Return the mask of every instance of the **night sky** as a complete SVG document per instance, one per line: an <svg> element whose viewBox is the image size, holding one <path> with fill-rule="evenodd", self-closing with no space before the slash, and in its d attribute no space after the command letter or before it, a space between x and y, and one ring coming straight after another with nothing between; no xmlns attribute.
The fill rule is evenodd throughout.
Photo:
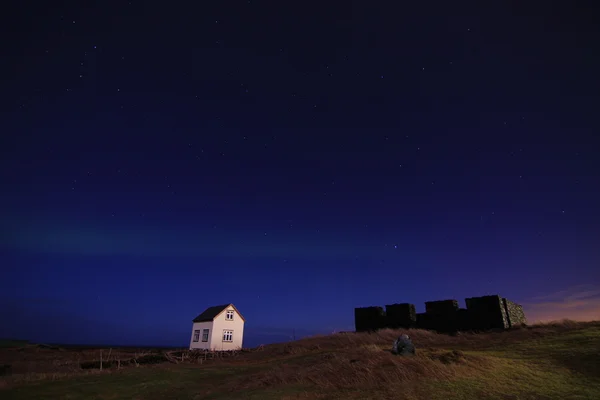
<svg viewBox="0 0 600 400"><path fill-rule="evenodd" d="M346 1L310 2L229 0L192 2L124 1L22 1L3 15L0 66L0 222L0 335L49 342L188 345L192 319L209 306L232 302L246 318L246 345L288 339L292 336L353 329L353 307L409 302L424 312L423 301L467 297L498 293L525 306L530 320L565 318L600 319L600 35L590 3L509 2L392 2Z"/></svg>

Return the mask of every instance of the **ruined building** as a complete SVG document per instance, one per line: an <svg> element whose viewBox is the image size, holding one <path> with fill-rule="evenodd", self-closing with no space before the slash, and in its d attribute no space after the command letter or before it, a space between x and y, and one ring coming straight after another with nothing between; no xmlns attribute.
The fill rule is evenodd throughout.
<svg viewBox="0 0 600 400"><path fill-rule="evenodd" d="M514 303L498 295L491 295L479 297L466 298L466 309L459 308L458 301L454 300L431 301L425 303L426 313L416 313L414 305L409 303L387 305L383 307L371 307L355 308L355 328L357 332L366 331L372 331L384 328L415 328L433 330L438 332L447 333L459 331L479 331L497 329L507 329L511 327L526 324L526 319L522 306Z"/></svg>

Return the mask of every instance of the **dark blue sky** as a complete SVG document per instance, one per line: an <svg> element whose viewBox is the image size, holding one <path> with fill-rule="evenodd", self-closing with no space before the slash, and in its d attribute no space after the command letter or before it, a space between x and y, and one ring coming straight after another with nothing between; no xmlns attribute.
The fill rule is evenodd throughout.
<svg viewBox="0 0 600 400"><path fill-rule="evenodd" d="M192 318L211 305L233 302L247 318L247 345L287 338L295 328L298 335L353 328L353 307L411 301L422 311L423 301L498 293L527 306L531 318L600 317L600 211L599 102L600 36L585 2L562 7L541 3L436 2L423 4L352 2L298 3L253 0L166 5L163 1L25 2L4 16L9 40L2 40L0 137L2 193L0 198L1 334L43 341L143 344L187 344Z"/></svg>

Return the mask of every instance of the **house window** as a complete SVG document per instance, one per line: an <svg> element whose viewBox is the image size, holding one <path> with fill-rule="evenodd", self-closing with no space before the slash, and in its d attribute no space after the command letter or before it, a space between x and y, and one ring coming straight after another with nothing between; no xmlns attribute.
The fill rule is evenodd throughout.
<svg viewBox="0 0 600 400"><path fill-rule="evenodd" d="M233 320L234 316L234 311L232 310L230 310L226 312L226 320L231 321Z"/></svg>
<svg viewBox="0 0 600 400"><path fill-rule="evenodd" d="M200 331L201 330L195 330L194 333L193 338L193 342L197 342L199 341Z"/></svg>
<svg viewBox="0 0 600 400"><path fill-rule="evenodd" d="M202 338L202 342L208 342L209 333L209 329L203 329Z"/></svg>
<svg viewBox="0 0 600 400"><path fill-rule="evenodd" d="M224 330L223 333L223 342L232 342L233 340L233 331L231 330Z"/></svg>

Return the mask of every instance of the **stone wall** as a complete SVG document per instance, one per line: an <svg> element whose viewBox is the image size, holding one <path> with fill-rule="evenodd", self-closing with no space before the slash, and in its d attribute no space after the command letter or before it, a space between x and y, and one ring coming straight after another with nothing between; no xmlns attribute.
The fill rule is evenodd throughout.
<svg viewBox="0 0 600 400"><path fill-rule="evenodd" d="M469 298L465 299L470 316L472 328L474 330L507 329L509 327L508 318L502 299L499 295L490 295L486 296Z"/></svg>
<svg viewBox="0 0 600 400"><path fill-rule="evenodd" d="M505 298L502 299L506 313L508 317L508 321L509 327L521 326L527 323L523 308L522 306L511 301Z"/></svg>
<svg viewBox="0 0 600 400"><path fill-rule="evenodd" d="M357 332L372 331L384 328L386 327L386 319L385 312L382 307L375 306L377 307L371 307L355 308L355 328Z"/></svg>
<svg viewBox="0 0 600 400"><path fill-rule="evenodd" d="M426 312L417 314L414 305L407 303L386 305L386 312L380 307L355 308L355 321L356 331L372 331L384 328L415 328L433 330L444 333L450 333L458 331L480 331L496 329L505 329L527 323L523 307L497 295L466 298L467 309L459 308L457 300L446 300L425 302Z"/></svg>
<svg viewBox="0 0 600 400"><path fill-rule="evenodd" d="M402 328L408 329L416 327L416 310L414 304L403 303L399 304L386 305L386 317L387 321L386 326L393 329Z"/></svg>
<svg viewBox="0 0 600 400"><path fill-rule="evenodd" d="M467 309L460 308L456 313L457 322L456 320L457 331L468 331L472 329L472 322L471 315Z"/></svg>
<svg viewBox="0 0 600 400"><path fill-rule="evenodd" d="M434 321L435 316L425 313L417 313L416 316L417 328L420 329L434 330L435 326L435 319Z"/></svg>
<svg viewBox="0 0 600 400"><path fill-rule="evenodd" d="M445 315L449 314L454 313L459 309L458 302L459 301L451 299L453 300L445 300L425 302L426 313L436 315Z"/></svg>

